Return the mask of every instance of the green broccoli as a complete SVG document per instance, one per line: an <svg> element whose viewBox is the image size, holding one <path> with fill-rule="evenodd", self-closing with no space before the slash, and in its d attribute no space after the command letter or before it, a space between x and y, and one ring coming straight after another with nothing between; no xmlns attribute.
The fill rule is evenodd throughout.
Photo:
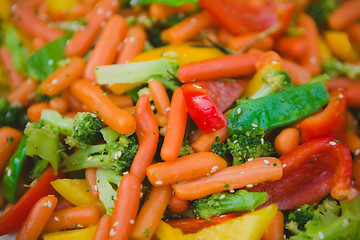
<svg viewBox="0 0 360 240"><path fill-rule="evenodd" d="M307 9L307 13L314 19L316 23L320 28L325 26L326 28L329 15L339 6L339 2L336 0L323 0L319 1L312 1L308 7Z"/></svg>
<svg viewBox="0 0 360 240"><path fill-rule="evenodd" d="M67 171L74 171L82 169L94 167L97 168L105 168L114 170L118 174L122 175L123 172L128 171L131 165L132 161L135 156L139 146L135 137L136 136L130 136L122 135L118 140L109 142L105 144L93 145L85 149L81 149L77 151L71 155L65 158L65 165Z"/></svg>
<svg viewBox="0 0 360 240"><path fill-rule="evenodd" d="M34 165L30 171L29 176L30 179L34 180L40 177L42 173L46 170L49 164L50 163L46 160L36 156L32 159L34 160Z"/></svg>
<svg viewBox="0 0 360 240"><path fill-rule="evenodd" d="M232 194L233 193L224 192L213 194L211 196L196 200L194 203L195 208L194 212L196 216L201 217L205 219L209 219L213 216L217 216L228 212L235 211L242 211L253 210L262 204L266 202L268 198L268 194L265 192L249 192L245 190L240 190Z"/></svg>
<svg viewBox="0 0 360 240"><path fill-rule="evenodd" d="M227 149L226 144L222 143L220 143L220 139L219 136L216 136L215 141L212 145L211 148L211 152L212 152L222 157L224 157L226 153Z"/></svg>
<svg viewBox="0 0 360 240"><path fill-rule="evenodd" d="M345 76L351 79L355 79L359 77L360 77L360 66L358 65L354 65L343 63L338 60L334 58L327 60L323 61L323 71L329 75L330 77Z"/></svg>
<svg viewBox="0 0 360 240"><path fill-rule="evenodd" d="M317 205L300 207L309 210L301 210L299 211L306 214L295 217L293 213L290 213L291 219L287 219L286 228L295 234L289 238L293 240L314 239L341 240L339 239L360 239L360 232L359 228L360 224L360 195L351 202L345 201L338 202L334 200L325 199L323 202ZM300 224L303 224L306 220L303 229ZM312 218L309 212L312 212ZM310 219L306 222L307 217ZM295 212L299 210L294 210Z"/></svg>
<svg viewBox="0 0 360 240"><path fill-rule="evenodd" d="M190 143L187 138L185 141L183 141L178 157L181 157L195 153L195 152L192 148Z"/></svg>
<svg viewBox="0 0 360 240"><path fill-rule="evenodd" d="M8 100L4 98L0 98L0 127L6 126L15 127L13 128L23 129L27 122L29 121L26 113L26 109L10 104Z"/></svg>

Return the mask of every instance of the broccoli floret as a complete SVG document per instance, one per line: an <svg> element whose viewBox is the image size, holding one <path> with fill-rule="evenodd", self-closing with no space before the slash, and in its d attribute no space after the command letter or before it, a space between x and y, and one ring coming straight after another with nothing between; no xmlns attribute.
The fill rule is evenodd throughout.
<svg viewBox="0 0 360 240"><path fill-rule="evenodd" d="M33 158L34 162L34 165L29 174L29 178L33 180L34 180L40 177L42 173L46 170L49 164L49 162L47 160L39 158L40 157L35 157Z"/></svg>
<svg viewBox="0 0 360 240"><path fill-rule="evenodd" d="M0 102L0 127L6 126L15 127L13 128L23 129L27 122L29 121L26 112L26 110L17 106L13 105L11 105L7 99L1 97Z"/></svg>
<svg viewBox="0 0 360 240"><path fill-rule="evenodd" d="M284 71L277 69L268 69L264 70L260 70L266 74L260 79L264 82L260 89L255 93L251 96L251 99L254 99L270 95L279 92L286 90L292 87L291 79L288 74Z"/></svg>
<svg viewBox="0 0 360 240"><path fill-rule="evenodd" d="M233 193L224 192L213 194L211 196L196 200L194 203L195 208L194 212L196 216L201 217L205 219L209 219L213 216L217 216L228 212L235 211L240 211L253 210L262 204L266 202L268 198L268 194L265 192L249 192L245 190L240 190L232 194Z"/></svg>
<svg viewBox="0 0 360 240"><path fill-rule="evenodd" d="M220 143L220 138L218 136L215 138L215 142L212 144L211 148L211 152L212 152L220 156L220 157L224 157L226 153L227 149L226 144L222 143Z"/></svg>
<svg viewBox="0 0 360 240"><path fill-rule="evenodd" d="M178 157L181 157L195 153L195 152L192 148L190 142L188 140L184 140L186 141L183 141Z"/></svg>
<svg viewBox="0 0 360 240"><path fill-rule="evenodd" d="M360 233L359 229L360 223L360 195L351 202L345 201L338 202L334 200L326 199L320 204L311 206L305 206L300 208L307 208L309 212L312 212L313 216L305 223L303 229L300 228L300 222L295 222L299 219L302 220L301 225L306 219L306 217L312 215L306 211L302 218L297 218L287 219L286 228L293 232L295 235L289 238L293 240L308 239L325 239L329 240L352 239L360 239ZM295 214L290 213L289 216L293 216Z"/></svg>
<svg viewBox="0 0 360 240"><path fill-rule="evenodd" d="M304 227L306 223L314 218L314 210L318 208L317 205L306 205L308 204L304 205L294 211L291 212L288 216L288 221L291 222L292 222L291 228L297 230L303 230L306 228Z"/></svg>
<svg viewBox="0 0 360 240"><path fill-rule="evenodd" d="M338 60L334 58L327 60L323 61L323 71L329 75L330 77L345 76L351 79L355 79L359 77L360 77L360 66L358 65L354 65L343 63Z"/></svg>
<svg viewBox="0 0 360 240"><path fill-rule="evenodd" d="M243 134L239 135L232 135L227 141L226 146L227 144L227 149L233 157L233 165L239 165L253 158L265 157L272 156L276 153L270 141L264 140L265 133L263 128L253 128L252 130L248 131Z"/></svg>
<svg viewBox="0 0 360 240"><path fill-rule="evenodd" d="M122 135L117 141L109 142L105 144L94 145L89 147L85 149L81 149L77 151L73 154L65 158L65 163L67 171L74 171L82 169L94 167L97 168L105 168L114 170L118 174L122 175L123 172L128 171L131 165L132 161L135 156L138 149L138 144L136 139L134 136L130 136Z"/></svg>
<svg viewBox="0 0 360 240"><path fill-rule="evenodd" d="M320 1L312 1L310 5L309 5L307 9L307 13L314 19L316 23L320 28L325 26L326 28L329 15L339 6L339 2L336 0L322 0Z"/></svg>

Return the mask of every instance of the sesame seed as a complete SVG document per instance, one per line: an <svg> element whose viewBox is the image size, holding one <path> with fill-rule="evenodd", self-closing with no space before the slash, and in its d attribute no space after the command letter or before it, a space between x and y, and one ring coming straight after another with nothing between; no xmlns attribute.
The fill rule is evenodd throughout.
<svg viewBox="0 0 360 240"><path fill-rule="evenodd" d="M233 188L232 190L231 188L230 193L234 193L235 192Z"/></svg>
<svg viewBox="0 0 360 240"><path fill-rule="evenodd" d="M264 138L261 138L261 145L264 145Z"/></svg>
<svg viewBox="0 0 360 240"><path fill-rule="evenodd" d="M58 217L54 217L54 220L57 222L59 222L59 218Z"/></svg>
<svg viewBox="0 0 360 240"><path fill-rule="evenodd" d="M332 141L328 143L333 146L336 145L336 142Z"/></svg>
<svg viewBox="0 0 360 240"><path fill-rule="evenodd" d="M348 219L344 219L342 225L342 227L347 228L349 225L350 227L350 221Z"/></svg>
<svg viewBox="0 0 360 240"><path fill-rule="evenodd" d="M240 109L242 108L238 108L237 110L237 114L240 114L242 110Z"/></svg>
<svg viewBox="0 0 360 240"><path fill-rule="evenodd" d="M264 160L265 165L266 164L270 164L269 160Z"/></svg>
<svg viewBox="0 0 360 240"><path fill-rule="evenodd" d="M131 223L129 224L134 224L135 222L134 218L133 220L132 218L129 222Z"/></svg>
<svg viewBox="0 0 360 240"><path fill-rule="evenodd" d="M284 164L283 163L282 168L284 168L288 165L286 164Z"/></svg>
<svg viewBox="0 0 360 240"><path fill-rule="evenodd" d="M216 171L218 168L218 166L214 166L214 168L213 166L210 173L212 173L216 172Z"/></svg>
<svg viewBox="0 0 360 240"><path fill-rule="evenodd" d="M52 83L53 85L58 83L58 79L56 78L52 80Z"/></svg>
<svg viewBox="0 0 360 240"><path fill-rule="evenodd" d="M221 199L225 198L225 194L223 194L218 198Z"/></svg>
<svg viewBox="0 0 360 240"><path fill-rule="evenodd" d="M249 158L248 161L250 161L254 160L254 158Z"/></svg>
<svg viewBox="0 0 360 240"><path fill-rule="evenodd" d="M133 36L132 35L129 39L130 44L131 43L135 41L137 39Z"/></svg>
<svg viewBox="0 0 360 240"><path fill-rule="evenodd" d="M44 203L43 203L42 207L47 207L48 205L48 203L46 202Z"/></svg>
<svg viewBox="0 0 360 240"><path fill-rule="evenodd" d="M169 112L171 108L169 107L168 106L165 110L165 111Z"/></svg>
<svg viewBox="0 0 360 240"><path fill-rule="evenodd" d="M250 125L255 128L258 127L258 126L259 125L255 124Z"/></svg>
<svg viewBox="0 0 360 240"><path fill-rule="evenodd" d="M253 184L249 184L245 187L250 188L252 188L254 185Z"/></svg>
<svg viewBox="0 0 360 240"><path fill-rule="evenodd" d="M108 13L107 11L105 15L107 19L108 18L112 15L112 14L111 10L110 12L109 10Z"/></svg>
<svg viewBox="0 0 360 240"><path fill-rule="evenodd" d="M98 190L97 185L94 185L94 189L97 193Z"/></svg>
<svg viewBox="0 0 360 240"><path fill-rule="evenodd" d="M110 236L114 236L116 233L117 232L113 229L111 229L109 235Z"/></svg>
<svg viewBox="0 0 360 240"><path fill-rule="evenodd" d="M127 171L122 173L124 174L122 175L126 175L130 173Z"/></svg>
<svg viewBox="0 0 360 240"><path fill-rule="evenodd" d="M158 181L156 181L156 185L162 185L164 183L160 180Z"/></svg>
<svg viewBox="0 0 360 240"><path fill-rule="evenodd" d="M48 60L48 65L50 66L54 64L54 61L51 59Z"/></svg>
<svg viewBox="0 0 360 240"><path fill-rule="evenodd" d="M8 177L10 177L12 173L11 169L8 169L7 174Z"/></svg>
<svg viewBox="0 0 360 240"><path fill-rule="evenodd" d="M344 96L341 92L339 95L339 98L343 98Z"/></svg>
<svg viewBox="0 0 360 240"><path fill-rule="evenodd" d="M114 227L118 225L120 223L117 221L115 221L113 225Z"/></svg>
<svg viewBox="0 0 360 240"><path fill-rule="evenodd" d="M48 201L47 204L50 209L52 206L52 205L51 201Z"/></svg>
<svg viewBox="0 0 360 240"><path fill-rule="evenodd" d="M87 161L91 161L93 157L91 156L90 155L87 159Z"/></svg>
<svg viewBox="0 0 360 240"><path fill-rule="evenodd" d="M143 196L143 192L140 192L140 198L144 197Z"/></svg>
<svg viewBox="0 0 360 240"><path fill-rule="evenodd" d="M114 200L117 200L117 196L114 196Z"/></svg>
<svg viewBox="0 0 360 240"><path fill-rule="evenodd" d="M355 155L359 155L360 153L360 149L358 149L355 151Z"/></svg>
<svg viewBox="0 0 360 240"><path fill-rule="evenodd" d="M245 174L245 171L240 171L240 174Z"/></svg>
<svg viewBox="0 0 360 240"><path fill-rule="evenodd" d="M97 11L97 14L100 15L104 13L104 9L103 8L99 8Z"/></svg>
<svg viewBox="0 0 360 240"><path fill-rule="evenodd" d="M325 238L324 234L320 231L319 230L318 235L320 239L325 239Z"/></svg>

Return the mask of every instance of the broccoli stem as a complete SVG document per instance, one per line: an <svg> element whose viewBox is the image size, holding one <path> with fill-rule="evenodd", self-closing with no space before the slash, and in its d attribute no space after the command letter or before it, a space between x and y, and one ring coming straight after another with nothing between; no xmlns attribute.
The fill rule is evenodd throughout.
<svg viewBox="0 0 360 240"><path fill-rule="evenodd" d="M66 117L62 115L56 111L50 110L43 110L41 115L41 119L44 123L49 124L51 128L59 133L67 136L71 136L73 131L73 119Z"/></svg>

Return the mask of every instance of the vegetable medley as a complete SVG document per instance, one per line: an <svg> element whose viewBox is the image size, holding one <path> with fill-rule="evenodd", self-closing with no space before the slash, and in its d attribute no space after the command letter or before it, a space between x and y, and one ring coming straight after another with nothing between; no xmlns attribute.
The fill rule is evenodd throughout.
<svg viewBox="0 0 360 240"><path fill-rule="evenodd" d="M293 240L318 239L336 240L345 239L360 239L360 26L360 0L254 0L248 1L228 0L0 0L0 207L0 236L11 234L20 240L129 239L188 240L192 239Z"/></svg>

